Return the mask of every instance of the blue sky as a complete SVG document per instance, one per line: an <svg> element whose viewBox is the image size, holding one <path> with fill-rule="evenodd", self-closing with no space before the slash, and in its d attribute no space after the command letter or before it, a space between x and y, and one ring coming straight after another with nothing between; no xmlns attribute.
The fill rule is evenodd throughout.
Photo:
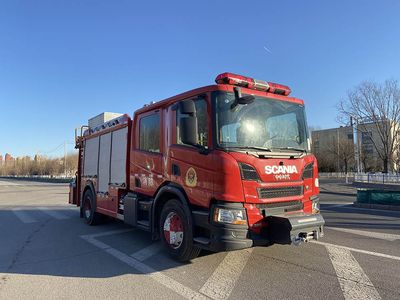
<svg viewBox="0 0 400 300"><path fill-rule="evenodd" d="M68 151L73 149L73 129L102 111L125 112L131 114L145 103L165 98L186 90L213 83L216 75L226 71L289 85L292 89L292 95L305 100L309 125L327 128L337 126L335 104L346 95L346 91L364 80L382 81L388 78L400 79L400 1L289 1L69 1L10 1L1 1L0 19L0 154L10 153L17 156L39 153L55 156L63 153L62 142L67 141Z"/></svg>

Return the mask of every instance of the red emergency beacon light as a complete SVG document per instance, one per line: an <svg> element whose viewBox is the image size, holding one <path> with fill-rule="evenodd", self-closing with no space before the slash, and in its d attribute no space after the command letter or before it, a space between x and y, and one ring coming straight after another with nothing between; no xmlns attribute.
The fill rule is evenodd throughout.
<svg viewBox="0 0 400 300"><path fill-rule="evenodd" d="M215 82L218 84L227 84L239 86L261 91L265 91L271 93L287 96L290 94L291 90L288 86L275 83L269 82L263 80L259 80L239 75L227 72L220 74L216 77Z"/></svg>

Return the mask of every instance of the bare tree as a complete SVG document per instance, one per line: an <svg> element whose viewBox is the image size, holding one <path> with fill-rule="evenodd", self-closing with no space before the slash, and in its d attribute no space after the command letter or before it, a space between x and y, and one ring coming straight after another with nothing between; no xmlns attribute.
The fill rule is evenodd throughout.
<svg viewBox="0 0 400 300"><path fill-rule="evenodd" d="M370 129L371 125L377 133L378 138L371 138L371 141L378 155L383 163L383 172L387 173L389 169L389 163L393 162L393 158L399 141L399 137L400 107L400 88L397 80L386 80L382 85L371 81L365 81L347 93L347 98L339 103L339 120L345 123L352 117L357 119L359 123L358 128L359 132L365 131L367 124Z"/></svg>
<svg viewBox="0 0 400 300"><path fill-rule="evenodd" d="M20 175L24 176L39 175L48 175L52 176L65 174L64 169L64 157L52 158L44 156L35 155L34 159L31 159L29 156L19 157L12 161L3 162L0 166L0 176L9 175ZM71 153L66 156L65 160L66 164L65 169L67 176L72 176L75 172L77 168L78 164L78 153Z"/></svg>
<svg viewBox="0 0 400 300"><path fill-rule="evenodd" d="M339 162L339 169L338 171L342 170L347 174L349 170L349 168L352 164L354 161L354 145L352 140L350 140L346 137L341 137L337 140L338 139L333 139L329 144L327 150L327 152L332 154L335 159L335 160Z"/></svg>
<svg viewBox="0 0 400 300"><path fill-rule="evenodd" d="M66 167L67 175L69 176L73 176L77 170L78 164L78 155L77 153L71 154L73 153L66 155Z"/></svg>
<svg viewBox="0 0 400 300"><path fill-rule="evenodd" d="M335 160L332 154L333 153L328 153L325 151L321 151L323 152L318 152L313 154L316 156L318 164L318 168L319 172L335 172L336 170L335 164Z"/></svg>

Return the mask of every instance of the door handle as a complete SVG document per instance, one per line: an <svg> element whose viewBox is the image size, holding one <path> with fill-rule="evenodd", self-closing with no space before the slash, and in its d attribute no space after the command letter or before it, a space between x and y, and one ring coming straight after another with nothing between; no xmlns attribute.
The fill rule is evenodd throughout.
<svg viewBox="0 0 400 300"><path fill-rule="evenodd" d="M172 175L179 176L181 175L180 168L178 165L174 164L172 164Z"/></svg>

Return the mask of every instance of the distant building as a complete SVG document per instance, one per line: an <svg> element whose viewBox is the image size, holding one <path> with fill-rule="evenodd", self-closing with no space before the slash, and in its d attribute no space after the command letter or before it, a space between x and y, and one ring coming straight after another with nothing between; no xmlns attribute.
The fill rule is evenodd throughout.
<svg viewBox="0 0 400 300"><path fill-rule="evenodd" d="M342 146L343 144L354 145L353 126L345 126L341 127L314 131L311 133L312 141L312 150L315 155L323 160L330 160L333 170L338 172L338 164L340 169L340 162L336 153L340 150L332 149L335 147ZM376 125L373 123L365 123L358 126L357 136L358 140L360 159L360 166L362 171L383 171L383 163L374 145L374 141L377 148L383 147ZM388 168L392 171L395 171L399 168L397 163L398 151L395 151L394 155L389 160ZM352 158L350 169L356 170L355 160ZM352 151L354 152L354 147Z"/></svg>
<svg viewBox="0 0 400 300"><path fill-rule="evenodd" d="M4 156L0 155L0 165L4 164L3 163L3 157Z"/></svg>
<svg viewBox="0 0 400 300"><path fill-rule="evenodd" d="M10 161L14 161L14 158L8 153L6 153L5 156L5 161L6 163Z"/></svg>

